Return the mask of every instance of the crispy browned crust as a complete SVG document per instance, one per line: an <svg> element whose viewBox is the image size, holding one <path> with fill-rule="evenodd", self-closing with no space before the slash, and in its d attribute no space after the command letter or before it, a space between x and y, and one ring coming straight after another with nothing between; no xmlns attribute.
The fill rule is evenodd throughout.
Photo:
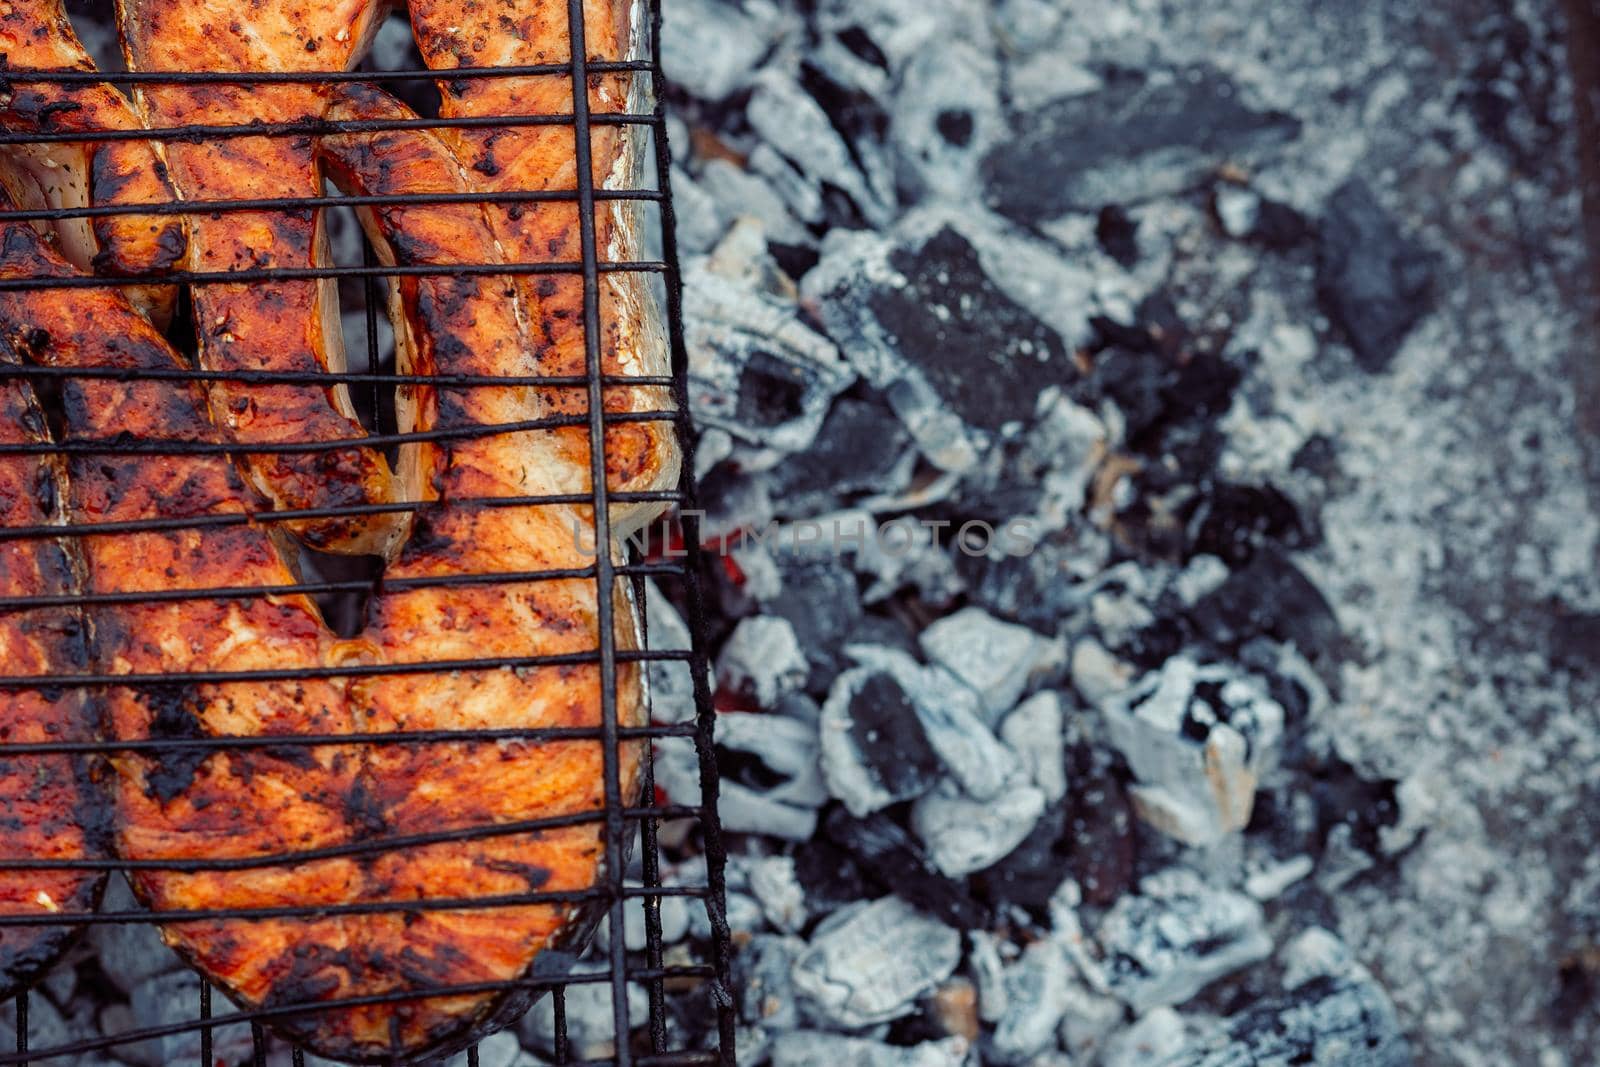
<svg viewBox="0 0 1600 1067"><path fill-rule="evenodd" d="M603 802L603 755L595 741L359 746L122 756L115 760L119 846L127 858L218 858L273 854L600 810ZM161 673L533 656L592 651L598 643L597 590L592 579L396 590L375 598L365 632L340 641L304 597L109 607L96 611L92 655L99 671ZM450 911L168 924L163 937L243 1007L274 1006L477 983L510 982L567 964L560 948L588 935L594 906L519 905ZM599 725L599 667L591 665L272 683L109 689L105 699L116 738ZM590 889L603 875L601 827L595 823L361 856L226 872L140 872L135 887L155 910L406 901ZM386 573L388 579L586 567L592 560L592 521L585 508L450 505L452 499L549 493L568 459L543 434L526 432L416 446L427 495L443 505L425 512ZM285 584L294 578L265 531L247 526L86 539L86 586L96 592ZM533 991L524 989L328 1011L282 1021L280 1030L332 1058L392 1063L458 1048L527 1005ZM411 368L443 374L529 374L532 364L504 278L412 278L400 294L416 335ZM176 366L171 349L117 296L103 291L0 293L0 326L35 358L59 366ZM86 522L239 512L249 497L225 458L110 455L73 463L71 511ZM77 437L214 438L196 392L167 382L75 381L64 392L66 420ZM334 138L326 151L352 188L393 193L460 180L453 163L428 136L379 137L370 147ZM407 262L485 261L494 243L479 215L437 206L375 221ZM414 427L463 429L538 417L542 410L532 389L439 389L415 405ZM58 275L66 270L23 226L5 231L0 276ZM618 668L619 720L638 725L644 716L637 666ZM612 598L619 647L635 647L632 607L620 582ZM619 753L624 797L636 793L637 745Z"/></svg>
<svg viewBox="0 0 1600 1067"><path fill-rule="evenodd" d="M258 0L254 3L219 5L197 0L118 0L125 49L131 69L163 71L309 71L341 69L358 62L388 0ZM305 454L257 455L248 462L249 481L279 510L338 508L402 500L408 495L379 451L358 445L364 435L345 387L216 383L208 396L214 422L238 442L257 443L352 441L352 448ZM327 279L316 281L200 285L192 288L200 363L208 369L310 373L345 369L335 286ZM263 136L176 142L169 146L168 161L178 194L189 201L319 197L322 185L309 137ZM189 216L190 266L201 273L326 265L320 211L201 213ZM151 126L287 123L321 118L327 106L327 86L291 84L251 85L144 85L137 98ZM295 521L289 527L311 546L328 551L386 553L404 532L404 512Z"/></svg>
<svg viewBox="0 0 1600 1067"><path fill-rule="evenodd" d="M9 755L7 744L92 741L96 735L93 706L83 691L57 687L0 693L0 853L7 859L106 859L109 855L110 808L98 791L90 760L66 755ZM0 611L0 674L50 676L80 672L87 667L86 634L79 613L66 607ZM0 870L0 914L10 916L93 911L107 879L104 872L76 870ZM5 454L0 457L0 524L10 527L49 525L62 522L62 466L57 458ZM0 540L0 597L57 596L77 591L76 565L65 540ZM0 926L0 998L40 977L80 932L81 926ZM0 379L0 445L44 443L50 439L30 385L20 379ZM0 338L0 363L17 363L10 346Z"/></svg>
<svg viewBox="0 0 1600 1067"><path fill-rule="evenodd" d="M562 0L410 0L409 9L421 55L433 69L566 63L570 57L567 3ZM441 129L476 189L494 192L572 190L577 185L573 133L569 126L508 126L485 129ZM606 273L601 288L601 368L607 376L666 375L670 368L650 290L640 275ZM585 375L587 368L582 278L570 275L522 275L516 284L534 332L540 372L554 376ZM571 114L573 99L569 77L439 79L444 116L519 116ZM582 261L583 255L577 204L553 201L529 206L489 206L490 223L510 262ZM607 485L614 490L660 490L675 485L680 461L674 427L669 420L611 424L605 438ZM634 0L585 0L586 52L594 59L618 60L637 56ZM593 180L597 187L637 188L642 129L599 124L591 128ZM616 200L596 211L596 251L601 262L638 259L641 205ZM590 76L589 107L593 115L616 114L642 107L644 79L616 73ZM661 387L609 387L604 398L607 412L656 412L672 410L671 394ZM584 425L561 430L557 437L575 472L589 471L589 431ZM551 388L541 401L552 412L587 414L586 390ZM623 532L646 523L662 509L658 503L618 506L613 520Z"/></svg>
<svg viewBox="0 0 1600 1067"><path fill-rule="evenodd" d="M41 183L46 202L61 207L167 204L175 198L160 147L152 142L135 140L92 141L54 144L19 152ZM180 266L187 251L182 222L173 216L114 215L91 220L65 220L55 225L65 252L81 268L112 276L160 275ZM0 125L10 132L87 133L140 129L143 124L128 100L108 84L42 84L19 80L0 84ZM72 29L59 0L31 0L0 6L0 50L8 71L92 71L96 68ZM160 323L170 318L175 293L171 287L137 287L129 289L132 300Z"/></svg>

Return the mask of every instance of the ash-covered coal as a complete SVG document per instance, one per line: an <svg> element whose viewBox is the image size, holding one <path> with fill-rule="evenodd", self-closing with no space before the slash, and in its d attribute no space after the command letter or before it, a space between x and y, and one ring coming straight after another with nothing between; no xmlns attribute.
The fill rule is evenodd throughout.
<svg viewBox="0 0 1600 1067"><path fill-rule="evenodd" d="M1600 768L1585 708L1600 700L1586 638L1600 612L1595 521L1570 424L1582 271L1556 20L1522 0L1439 9L1392 0L1335 10L1306 0L1154 6L1131 1L696 0L667 24L681 221L710 528L711 564L735 863L730 909L750 935L748 973L773 999L741 1002L749 1062L1147 1067L1584 1063L1600 1028L1568 1020L1597 921L1562 885L1599 885L1563 817ZM804 908L773 908L773 876Z"/></svg>

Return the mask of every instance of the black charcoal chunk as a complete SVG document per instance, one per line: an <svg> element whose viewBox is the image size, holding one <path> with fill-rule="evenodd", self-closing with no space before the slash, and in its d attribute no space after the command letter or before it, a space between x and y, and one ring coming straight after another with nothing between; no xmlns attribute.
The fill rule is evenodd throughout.
<svg viewBox="0 0 1600 1067"><path fill-rule="evenodd" d="M830 510L837 502L865 493L893 493L905 488L910 476L911 438L893 412L884 404L844 396L834 403L811 447L780 464L772 473L772 493L784 515L808 515Z"/></svg>
<svg viewBox="0 0 1600 1067"><path fill-rule="evenodd" d="M856 868L861 877L873 880L882 889L893 892L914 906L960 928L975 929L986 926L989 912L970 894L963 880L949 878L939 871L917 841L901 826L883 812L859 819L837 808L824 819L823 829L827 838L859 862Z"/></svg>
<svg viewBox="0 0 1600 1067"><path fill-rule="evenodd" d="M1245 567L1232 573L1222 585L1199 600L1188 614L1196 633L1221 648L1233 649L1255 637L1265 636L1293 646L1327 678L1341 657L1345 640L1339 622L1326 598L1282 550L1269 546L1257 550Z"/></svg>
<svg viewBox="0 0 1600 1067"><path fill-rule="evenodd" d="M1434 268L1432 257L1405 233L1364 182L1354 178L1331 196L1321 223L1318 257L1317 293L1321 306L1347 338L1359 365L1369 372L1384 371L1413 327L1430 308Z"/></svg>
<svg viewBox="0 0 1600 1067"><path fill-rule="evenodd" d="M993 149L984 164L991 202L1000 213L1026 224L1042 223L1075 211L1096 211L1105 205L1136 203L1200 187L1214 168L1226 161L1257 156L1299 135L1299 120L1280 112L1256 110L1241 100L1236 84L1210 67L1193 67L1158 77L1122 73L1097 92L1060 99L1038 109L1016 138Z"/></svg>
<svg viewBox="0 0 1600 1067"><path fill-rule="evenodd" d="M1223 1035L1201 1041L1160 1063L1160 1067L1410 1067L1413 1060L1393 1008L1383 990L1371 978L1320 976L1307 982L1285 995L1264 1001L1226 1021Z"/></svg>

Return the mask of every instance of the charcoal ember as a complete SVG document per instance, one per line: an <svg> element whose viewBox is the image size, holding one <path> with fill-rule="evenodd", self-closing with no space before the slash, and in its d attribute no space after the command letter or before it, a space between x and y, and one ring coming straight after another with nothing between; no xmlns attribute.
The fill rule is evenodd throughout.
<svg viewBox="0 0 1600 1067"><path fill-rule="evenodd" d="M149 923L101 923L88 926L85 936L108 980L125 995L158 977L182 969L182 962L162 940L156 928ZM116 874L107 884L102 907L107 912L137 911L140 906L124 879Z"/></svg>
<svg viewBox="0 0 1600 1067"><path fill-rule="evenodd" d="M728 0L686 0L663 10L661 56L664 70L673 86L705 100L722 100L745 84L762 57L769 51L782 27L777 24L776 9L766 5L746 5Z"/></svg>
<svg viewBox="0 0 1600 1067"><path fill-rule="evenodd" d="M820 203L813 205L782 185L785 174L781 169L771 176L757 171L754 160L749 168L741 168L729 160L714 157L701 163L694 179L699 189L710 202L715 213L716 236L708 246L723 235L736 220L749 219L758 220L764 236L771 241L796 246L812 246L816 243L805 224L820 216Z"/></svg>
<svg viewBox="0 0 1600 1067"><path fill-rule="evenodd" d="M1285 552L1270 545L1256 551L1245 566L1233 572L1220 586L1197 601L1187 614L1194 631L1219 648L1234 650L1252 638L1265 636L1294 647L1326 678L1332 675L1342 657L1344 640L1342 628L1326 598Z"/></svg>
<svg viewBox="0 0 1600 1067"><path fill-rule="evenodd" d="M1192 547L1194 552L1215 555L1236 566L1246 564L1257 551L1268 545L1281 545L1293 548L1309 547L1321 538L1314 525L1283 492L1270 485L1256 486L1221 483L1210 488L1199 501L1190 523L1196 530Z"/></svg>
<svg viewBox="0 0 1600 1067"><path fill-rule="evenodd" d="M848 663L843 654L843 645L862 623L864 616L861 595L855 575L843 561L834 558L802 559L790 555L779 559L782 580L779 594L765 605L766 610L787 620L797 635L810 666L805 688L812 693L825 693Z"/></svg>
<svg viewBox="0 0 1600 1067"><path fill-rule="evenodd" d="M799 1006L791 975L794 962L806 948L805 942L797 937L757 934L740 946L733 962L735 988L738 996L740 1016L747 1024L758 1024L774 1030L791 1030L800 1026Z"/></svg>
<svg viewBox="0 0 1600 1067"><path fill-rule="evenodd" d="M787 451L801 451L815 439L833 397L847 387L854 376L832 343L800 322L790 303L691 265L686 272L684 292L685 336L690 353L690 401L697 420L724 429L736 438Z"/></svg>
<svg viewBox="0 0 1600 1067"><path fill-rule="evenodd" d="M681 660L652 659L647 667L651 719L656 722L673 724L693 721L697 712L691 663ZM648 644L652 651L678 651L691 649L691 635L686 623L656 583L647 580L645 601Z"/></svg>
<svg viewBox="0 0 1600 1067"><path fill-rule="evenodd" d="M1335 191L1328 201L1318 235L1317 294L1322 307L1349 342L1359 366L1370 372L1381 372L1391 363L1408 334L1431 306L1434 259L1403 230L1363 180L1353 179Z"/></svg>
<svg viewBox="0 0 1600 1067"><path fill-rule="evenodd" d="M1101 418L1063 393L1043 402L1039 419L1024 438L1021 451L1012 464L1012 475L1024 484L1037 483L1041 490L1039 499L1032 509L1043 532L1067 529L1082 515L1092 479L1106 457L1111 433ZM1029 540L1037 544L1037 535Z"/></svg>
<svg viewBox="0 0 1600 1067"><path fill-rule="evenodd" d="M566 1032L572 1057L585 1059L611 1057L614 1052L616 1030L611 981L590 981L565 985L564 1001ZM556 1032L552 997L542 997L521 1021L520 1031L524 1044L547 1056L554 1053ZM649 1020L649 1003L645 989L630 981L626 986L627 1014L633 1025L641 1025Z"/></svg>
<svg viewBox="0 0 1600 1067"><path fill-rule="evenodd" d="M970 607L935 621L920 634L921 648L930 662L943 666L973 690L981 698L989 723L1014 707L1024 692L1033 684L1062 667L1066 653L1060 642L1045 637L1026 627L1004 622L979 608Z"/></svg>
<svg viewBox="0 0 1600 1067"><path fill-rule="evenodd" d="M809 837L795 849L796 875L805 890L808 905L814 915L825 915L872 895L867 874L848 849L833 840L830 836L814 835ZM833 820L831 816L825 824L830 835ZM932 914L940 915L937 909L927 908Z"/></svg>
<svg viewBox="0 0 1600 1067"><path fill-rule="evenodd" d="M984 163L990 202L1000 213L1029 225L1049 221L1075 211L1094 211L1107 204L1138 203L1199 188L1222 161L1259 159L1298 135L1300 122L1284 113L1254 109L1242 100L1238 86L1216 69L1200 66L1149 76L1121 72L1097 92L1056 100L1037 110L1016 137L994 149Z"/></svg>
<svg viewBox="0 0 1600 1067"><path fill-rule="evenodd" d="M895 1019L914 1010L916 999L953 974L961 955L961 936L955 929L927 916L893 895L836 914L812 937L807 951L796 960L792 973L795 986L815 1014L844 1029L858 1029Z"/></svg>
<svg viewBox="0 0 1600 1067"><path fill-rule="evenodd" d="M1256 680L1224 665L1200 666L1187 656L1178 656L1140 684L1100 705L1112 744L1125 756L1138 782L1129 791L1140 818L1165 834L1191 845L1209 844L1248 824L1260 775L1274 765L1285 713Z"/></svg>
<svg viewBox="0 0 1600 1067"><path fill-rule="evenodd" d="M904 688L890 673L856 669L841 676L823 707L820 728L821 769L830 792L858 817L900 801L915 798L935 786L943 776L943 762L930 743L918 711Z"/></svg>
<svg viewBox="0 0 1600 1067"><path fill-rule="evenodd" d="M749 777L747 784L762 791L769 800L808 809L821 808L829 796L818 765L819 740L817 722L786 714L750 714L728 713L717 718L716 738L724 782L740 780L741 770Z"/></svg>
<svg viewBox="0 0 1600 1067"><path fill-rule="evenodd" d="M885 226L892 221L895 198L890 174L875 167L864 173L858 162L859 157L845 141L820 102L796 81L771 67L757 74L744 116L759 137L819 188L834 187L846 195L862 219L874 226Z"/></svg>
<svg viewBox="0 0 1600 1067"><path fill-rule="evenodd" d="M786 840L804 841L814 832L817 818L815 808L795 798L808 796L811 787L802 783L794 795L781 792L782 775L759 761L745 758L735 753L726 758L728 777L722 781L718 799L718 814L724 830L738 833L757 833ZM701 802L701 782L698 756L691 740L686 738L661 738L653 745L653 767L656 784L674 803L697 804ZM756 780L753 786L739 779L741 774L748 774Z"/></svg>
<svg viewBox="0 0 1600 1067"><path fill-rule="evenodd" d="M1207 884L1194 873L1181 868L1171 868L1142 879L1139 894L1123 896L1105 915L1094 933L1104 956L1100 964L1106 989L1137 1012L1183 1003L1215 980L1269 956L1273 947L1260 905L1246 895Z"/></svg>
<svg viewBox="0 0 1600 1067"><path fill-rule="evenodd" d="M834 232L824 241L822 261L802 280L802 294L863 378L884 392L932 464L947 470L970 470L984 435L1032 417L1039 390L1052 383L1066 385L1077 376L1061 333L1025 302L1020 286L1041 294L1036 275L1042 274L1045 285L1058 284L1061 270L1030 272L1029 247L1019 239L1010 265L991 274L984 259L1003 263L1004 250L996 249L986 257L972 239L973 225L956 223L945 215L929 214L899 242L878 235ZM1004 243L1004 225L991 241ZM1072 321L1085 323L1087 314L1077 314ZM1010 292L996 278L1006 278Z"/></svg>
<svg viewBox="0 0 1600 1067"><path fill-rule="evenodd" d="M791 623L779 616L761 615L741 620L725 642L717 660L717 678L720 687L752 702L755 708L770 709L784 696L798 689L808 676L810 668Z"/></svg>
<svg viewBox="0 0 1600 1067"><path fill-rule="evenodd" d="M958 974L942 984L929 999L932 1019L943 1033L964 1038L969 1041L976 1041L981 1031L979 1013L979 993L972 981Z"/></svg>
<svg viewBox="0 0 1600 1067"><path fill-rule="evenodd" d="M937 867L919 843L904 828L882 813L858 819L841 810L835 810L825 819L824 830L828 838L858 860L864 878L875 879L880 888L892 892L914 906L941 920L966 929L980 928L987 919L987 911L969 893L963 881L947 877Z"/></svg>
<svg viewBox="0 0 1600 1067"><path fill-rule="evenodd" d="M774 469L772 493L784 515L808 515L828 511L844 500L867 493L900 493L909 486L916 456L910 437L891 409L882 403L845 396L834 402L813 445Z"/></svg>
<svg viewBox="0 0 1600 1067"><path fill-rule="evenodd" d="M1047 533L1032 546L1031 552L994 559L959 555L957 561L971 599L994 614L1011 619L1041 632L1054 633L1080 608L1079 587L1098 573L1110 558L1110 539L1086 522L1073 522L1063 529Z"/></svg>
<svg viewBox="0 0 1600 1067"><path fill-rule="evenodd" d="M956 1037L910 1046L897 1046L861 1038L846 1037L821 1031L796 1030L778 1034L771 1043L771 1067L936 1067L963 1067L968 1063L969 1045L965 1039Z"/></svg>
<svg viewBox="0 0 1600 1067"><path fill-rule="evenodd" d="M1004 858L1027 838L1045 810L1045 797L1020 768L995 797L979 801L967 795L953 783L945 782L916 800L912 807L912 826L940 870L954 878L984 870Z"/></svg>
<svg viewBox="0 0 1600 1067"><path fill-rule="evenodd" d="M1069 988L1072 981L1070 960L1060 946L1047 939L1035 942L1027 947L1018 961L1007 968L1004 979L1007 991L1005 1012L999 1020L988 1046L989 1061L1002 1064L1023 1064L1056 1044L1056 1031L1069 1005Z"/></svg>
<svg viewBox="0 0 1600 1067"><path fill-rule="evenodd" d="M1052 690L1033 695L1006 715L1000 724L998 735L1018 757L1032 782L1041 791L1048 806L1058 804L1066 795L1068 786L1065 763L1065 715L1060 694Z"/></svg>
<svg viewBox="0 0 1600 1067"><path fill-rule="evenodd" d="M990 150L1007 132L999 95L1000 71L995 55L966 41L952 40L943 47L919 51L905 65L891 111L890 137L898 153L903 187L909 189L913 198L938 197L969 201L975 198L980 164Z"/></svg>
<svg viewBox="0 0 1600 1067"><path fill-rule="evenodd" d="M922 666L902 651L881 646L853 645L846 650L863 668L889 673L909 697L928 741L956 782L975 800L988 800L997 796L1018 766L1017 758L1003 745L986 724L981 703L973 693L942 668Z"/></svg>

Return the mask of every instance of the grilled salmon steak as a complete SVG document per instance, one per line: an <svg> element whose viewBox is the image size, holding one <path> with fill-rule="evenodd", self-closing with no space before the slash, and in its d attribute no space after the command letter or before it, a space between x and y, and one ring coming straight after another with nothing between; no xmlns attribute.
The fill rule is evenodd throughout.
<svg viewBox="0 0 1600 1067"><path fill-rule="evenodd" d="M579 571L593 564L593 517L586 508L505 502L554 492L572 480L570 457L539 429L505 429L547 416L540 391L520 386L416 388L405 405L408 426L438 435L412 447L424 497L408 540L395 552L361 634L341 640L303 594L205 596L206 589L290 586L297 579L277 539L256 523L223 523L249 509L251 496L224 454L132 454L118 435L205 445L219 441L199 391L169 381L76 379L63 386L69 436L106 447L71 459L69 508L76 523L193 518L183 529L84 536L85 588L97 593L169 591L175 599L96 607L90 656L97 671L148 676L103 695L114 738L283 737L270 747L123 753L114 759L118 846L127 859L189 863L189 869L139 870L134 887L157 912L293 906L323 909L319 914L252 920L167 918L162 936L242 1007L317 1007L271 1020L292 1040L331 1058L391 1064L454 1050L524 1009L534 995L528 976L562 971L598 913L589 892L606 874L599 821L607 780L602 747L593 738L373 743L346 735L487 728L598 727L602 718L600 599L593 578L534 579L529 571ZM537 362L507 279L480 275L404 277L394 292L410 332L399 358L407 374L530 376ZM0 292L0 331L30 359L58 367L170 368L181 364L163 340L118 294L103 290ZM373 194L462 189L454 157L430 134L330 137L322 149L342 184ZM388 207L366 220L395 262L436 265L498 262L494 237L477 206ZM0 277L65 277L73 271L24 225L0 231ZM615 677L618 722L635 726L645 718L638 667L625 661ZM637 648L635 608L622 582L607 593L618 648ZM405 666L482 659L523 661L514 669L413 670ZM618 752L617 776L625 799L636 793L637 745ZM338 115L394 105L359 89L335 106ZM214 672L295 671L261 681L214 681ZM392 995L392 1002L340 1007L341 999ZM577 893L578 900L528 900L532 893ZM334 735L313 745L290 736Z"/></svg>
<svg viewBox="0 0 1600 1067"><path fill-rule="evenodd" d="M387 0L254 0L250 3L218 3L213 0L117 0L126 57L132 70L289 73L340 70L360 62ZM351 448L304 453L255 454L246 464L249 481L278 509L340 509L405 500L413 489L399 484L381 452L359 444L364 432L344 384L269 384L227 381L214 384L209 395L213 418L231 439L242 443L351 441ZM194 315L200 364L209 370L313 373L346 369L334 279L208 284L194 286ZM310 136L281 134L176 140L168 146L168 161L179 196L194 201L308 199L322 194ZM329 253L320 209L196 212L187 217L192 269L207 273L328 266ZM142 84L135 96L150 127L280 124L320 120L327 106L328 86L308 83L224 84ZM328 551L386 554L404 532L403 512L302 518L288 524L309 546Z"/></svg>
<svg viewBox="0 0 1600 1067"><path fill-rule="evenodd" d="M142 122L128 100L107 83L29 83L19 71L93 72L96 68L68 21L60 0L13 0L0 4L0 57L9 80L0 84L0 127L11 133L84 134L142 129ZM33 210L171 203L174 198L161 148L150 141L131 139L87 140L9 147L6 151L32 175L36 188L23 192L18 206ZM160 275L181 265L187 249L182 223L174 216L116 214L56 221L54 227L62 250L78 268L112 276ZM129 296L148 315L163 324L170 319L175 293L170 286L129 286Z"/></svg>
<svg viewBox="0 0 1600 1067"><path fill-rule="evenodd" d="M0 673L45 678L44 685L0 694L0 855L7 861L108 859L111 811L96 789L88 760L67 754L8 754L11 745L91 741L96 737L92 708L83 691L49 684L50 676L83 672L88 664L87 635L77 609L51 606L0 609ZM93 911L105 883L105 871L0 869L0 916L17 917ZM7 528L51 526L63 523L62 466L59 457L0 453L0 524ZM77 566L64 538L8 537L0 541L0 596L11 598L57 597L77 592ZM80 930L65 924L0 926L0 997L6 996L43 974ZM23 378L0 378L0 447L49 443L49 433L32 389ZM19 363L11 346L0 337L0 365Z"/></svg>
<svg viewBox="0 0 1600 1067"><path fill-rule="evenodd" d="M429 67L444 72L465 67L526 66L569 63L571 54L566 0L410 0L408 6L421 56ZM576 189L577 169L573 126L510 123L440 130L466 169L473 188L495 193L569 191ZM606 272L601 280L601 367L607 376L665 375L671 370L652 291L638 272ZM583 376L587 370L582 277L571 274L523 274L516 283L537 335L539 372L554 376ZM440 77L441 116L487 118L571 115L573 107L572 79L565 74L531 77ZM492 226L512 262L576 262L582 259L578 203L570 200L487 207ZM607 430L605 453L608 486L615 491L660 490L677 484L679 457L672 424L661 421L614 422ZM636 0L584 0L584 31L587 56L612 60L644 58L644 17ZM609 190L637 189L645 140L640 126L599 122L589 130L594 185ZM620 262L638 259L641 203L619 199L596 205L596 245L600 261ZM647 84L642 74L613 72L589 75L588 106L593 117L645 111ZM605 411L639 413L671 410L671 394L663 387L618 385L606 389ZM558 442L574 458L573 470L589 471L589 436L584 426L558 431ZM544 396L551 411L585 415L589 402L585 389L551 389ZM658 503L619 504L618 522L641 526L662 509Z"/></svg>

